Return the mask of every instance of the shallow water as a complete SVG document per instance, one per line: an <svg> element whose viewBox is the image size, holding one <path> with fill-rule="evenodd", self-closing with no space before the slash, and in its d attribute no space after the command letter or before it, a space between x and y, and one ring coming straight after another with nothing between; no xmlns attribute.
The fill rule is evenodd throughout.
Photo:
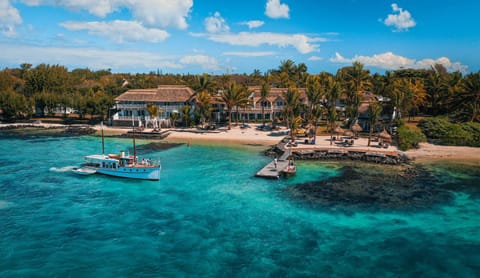
<svg viewBox="0 0 480 278"><path fill-rule="evenodd" d="M297 277L320 276L372 276L475 277L480 275L480 169L443 164L427 166L440 186L451 192L453 199L421 210L397 210L376 208L365 210L343 204L340 210L310 204L285 194L285 189L296 184L320 180L341 175L343 166L337 163L315 162L299 162L297 176L287 180L263 180L252 176L270 160L261 155L261 148L249 146L230 147L185 145L167 150L150 151L146 155L153 159L162 159L161 181L135 181L97 175L84 177L71 174L71 168L80 164L83 155L100 152L100 139L96 137L19 139L9 138L0 139L0 232L0 277L37 276L82 277L153 276L157 277L184 276L290 276ZM131 141L122 139L107 139L105 145L108 153L131 149Z"/></svg>

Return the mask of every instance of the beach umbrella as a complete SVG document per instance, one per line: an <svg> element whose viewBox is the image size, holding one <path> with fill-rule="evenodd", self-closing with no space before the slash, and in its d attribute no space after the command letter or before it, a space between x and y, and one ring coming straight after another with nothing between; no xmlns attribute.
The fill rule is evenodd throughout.
<svg viewBox="0 0 480 278"><path fill-rule="evenodd" d="M349 137L353 137L354 135L354 134L351 130L347 130L342 134Z"/></svg>
<svg viewBox="0 0 480 278"><path fill-rule="evenodd" d="M333 132L337 134L343 134L344 132L344 131L341 127L337 126L334 130Z"/></svg>
<svg viewBox="0 0 480 278"><path fill-rule="evenodd" d="M363 129L358 123L358 122L354 124L351 128L352 131L356 133L362 131Z"/></svg>
<svg viewBox="0 0 480 278"><path fill-rule="evenodd" d="M377 135L378 137L388 141L391 140L391 136L385 129Z"/></svg>

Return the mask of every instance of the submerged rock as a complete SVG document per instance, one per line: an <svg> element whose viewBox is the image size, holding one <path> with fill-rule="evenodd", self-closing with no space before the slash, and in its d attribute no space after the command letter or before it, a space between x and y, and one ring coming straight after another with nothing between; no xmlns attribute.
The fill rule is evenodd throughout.
<svg viewBox="0 0 480 278"><path fill-rule="evenodd" d="M420 168L414 168L410 166L390 168L384 165L375 167L371 165L357 166L351 165L347 165L342 168L342 175L324 181L303 183L292 186L285 189L288 194L295 199L306 201L313 205L325 207L334 206L352 206L366 208L420 209L430 207L437 204L451 200L453 197L451 193L445 189L435 186L437 180L427 171Z"/></svg>

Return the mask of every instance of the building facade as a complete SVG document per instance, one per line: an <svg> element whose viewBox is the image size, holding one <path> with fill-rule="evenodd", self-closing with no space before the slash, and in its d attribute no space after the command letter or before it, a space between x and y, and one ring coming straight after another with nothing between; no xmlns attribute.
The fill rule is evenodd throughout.
<svg viewBox="0 0 480 278"><path fill-rule="evenodd" d="M154 120L166 123L169 122L173 113L178 113L180 117L183 110L186 105L194 106L195 100L194 101L195 92L190 88L186 86L176 85L161 85L154 89L136 89L130 90L115 98L116 110L112 117L112 125L119 126L131 126L133 121L144 121L144 125ZM148 105L154 105L158 107L159 114L155 119L148 114L147 109Z"/></svg>

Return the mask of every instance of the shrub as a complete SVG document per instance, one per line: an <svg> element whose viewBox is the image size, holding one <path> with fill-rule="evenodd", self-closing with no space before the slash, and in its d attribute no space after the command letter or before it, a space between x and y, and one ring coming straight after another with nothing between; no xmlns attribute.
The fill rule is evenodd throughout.
<svg viewBox="0 0 480 278"><path fill-rule="evenodd" d="M480 124L471 122L465 123L453 123L444 118L436 117L438 118L431 118L420 120L419 126L425 134L427 138L436 143L446 145L457 145L476 146L480 146Z"/></svg>
<svg viewBox="0 0 480 278"><path fill-rule="evenodd" d="M400 150L405 151L412 148L418 148L420 142L425 142L427 139L425 135L420 131L412 129L405 125L398 128L398 138L399 146Z"/></svg>

